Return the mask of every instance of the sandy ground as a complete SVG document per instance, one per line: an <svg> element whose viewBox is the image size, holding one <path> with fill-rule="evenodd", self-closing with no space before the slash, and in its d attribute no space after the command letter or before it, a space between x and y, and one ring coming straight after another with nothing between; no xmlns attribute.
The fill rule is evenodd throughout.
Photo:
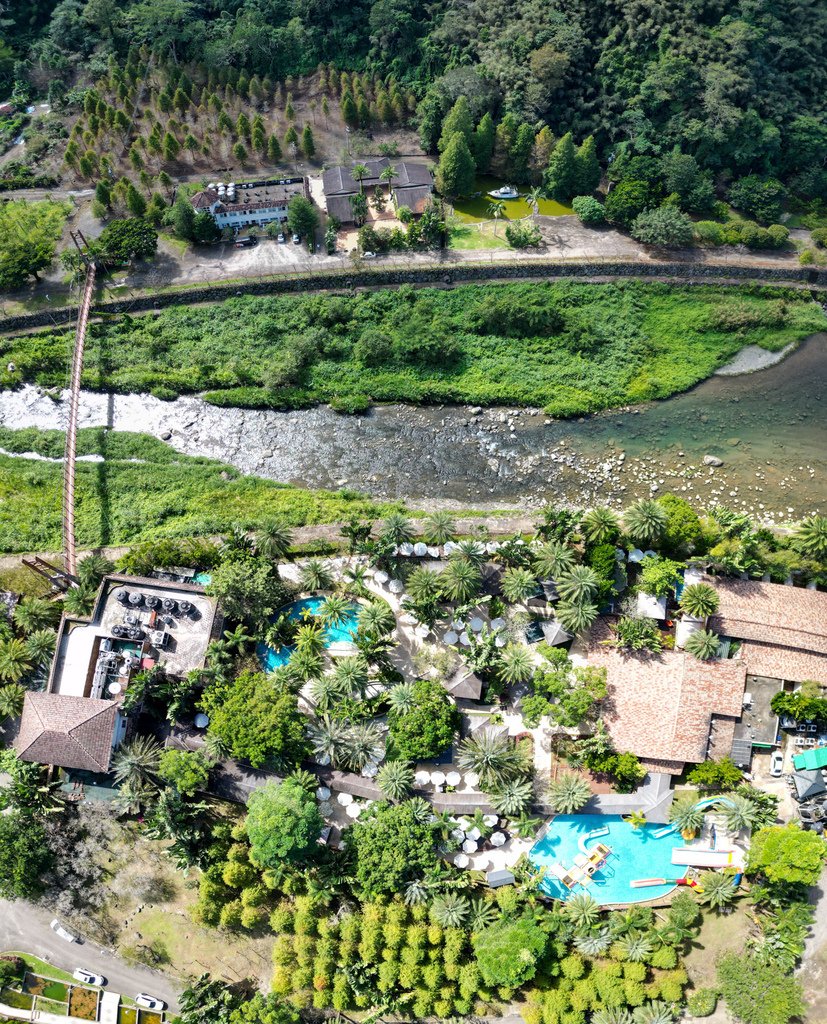
<svg viewBox="0 0 827 1024"><path fill-rule="evenodd" d="M743 348L731 362L715 371L716 375L723 376L733 376L750 373L772 366L780 362L796 348L795 343L791 343L778 352L770 352L755 345L749 345Z"/></svg>

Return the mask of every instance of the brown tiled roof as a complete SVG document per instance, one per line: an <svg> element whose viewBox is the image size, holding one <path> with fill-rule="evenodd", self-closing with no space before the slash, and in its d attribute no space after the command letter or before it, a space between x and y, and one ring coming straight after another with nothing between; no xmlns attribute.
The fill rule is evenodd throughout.
<svg viewBox="0 0 827 1024"><path fill-rule="evenodd" d="M407 187L395 187L394 194L398 206L407 206L415 214L422 214L431 200L433 193L433 187L430 183Z"/></svg>
<svg viewBox="0 0 827 1024"><path fill-rule="evenodd" d="M762 643L750 640L742 643L741 656L745 663L749 674L796 682L807 680L814 680L827 688L827 655L820 654L772 644Z"/></svg>
<svg viewBox="0 0 827 1024"><path fill-rule="evenodd" d="M609 636L608 624L601 622L592 630L587 650L589 663L606 667L608 691L603 718L618 750L630 751L650 762L659 762L657 770L678 774L685 762L698 763L706 758L713 717L736 718L741 714L746 674L745 664L740 660L701 662L680 651L665 651L659 654L643 652L629 653L602 646L601 642Z"/></svg>
<svg viewBox="0 0 827 1024"><path fill-rule="evenodd" d="M827 655L827 593L758 581L735 580L707 577L719 595L719 610L710 620L710 627L716 632L727 636Z"/></svg>
<svg viewBox="0 0 827 1024"><path fill-rule="evenodd" d="M217 190L205 189L196 193L191 196L191 204L196 209L209 209L212 204L218 201L219 196Z"/></svg>
<svg viewBox="0 0 827 1024"><path fill-rule="evenodd" d="M15 746L21 759L67 768L108 773L112 752L112 743L117 711L115 702L74 696L30 692L26 694L20 728Z"/></svg>

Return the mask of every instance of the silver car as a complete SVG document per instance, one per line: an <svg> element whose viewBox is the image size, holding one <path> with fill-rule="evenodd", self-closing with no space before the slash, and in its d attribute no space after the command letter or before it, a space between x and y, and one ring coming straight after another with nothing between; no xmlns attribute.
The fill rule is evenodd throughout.
<svg viewBox="0 0 827 1024"><path fill-rule="evenodd" d="M140 993L135 996L135 1001L138 1006L157 1012L162 1012L166 1007L166 1003L160 999L144 993Z"/></svg>

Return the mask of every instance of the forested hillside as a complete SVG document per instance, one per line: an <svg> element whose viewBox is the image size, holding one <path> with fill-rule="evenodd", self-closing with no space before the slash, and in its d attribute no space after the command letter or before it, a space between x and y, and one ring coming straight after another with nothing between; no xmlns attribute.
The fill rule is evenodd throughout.
<svg viewBox="0 0 827 1024"><path fill-rule="evenodd" d="M576 139L594 134L602 154L625 142L638 154L660 154L678 145L708 170L781 175L800 196L826 195L827 130L823 121L827 91L827 5L814 0L520 0L506 5L485 0L357 0L344 6L324 0L120 0L36 0L30 3L6 3L0 48L0 70L6 89L24 78L41 87L57 77L68 86L104 73L109 54L125 58L130 45L145 44L170 60L199 64L229 79L240 70L276 81L310 72L322 61L344 69L391 73L418 94L424 143L431 149L442 117L459 95L467 95L475 121L489 108L497 119L509 111L527 122L547 122L558 137L570 130Z"/></svg>

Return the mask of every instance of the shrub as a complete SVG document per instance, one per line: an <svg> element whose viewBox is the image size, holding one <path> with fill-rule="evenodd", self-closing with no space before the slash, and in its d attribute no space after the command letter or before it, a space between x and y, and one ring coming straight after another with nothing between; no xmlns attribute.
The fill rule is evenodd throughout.
<svg viewBox="0 0 827 1024"><path fill-rule="evenodd" d="M765 178L752 174L738 180L731 185L728 194L729 201L737 208L766 224L778 220L787 191L781 182L773 178Z"/></svg>
<svg viewBox="0 0 827 1024"><path fill-rule="evenodd" d="M645 244L661 247L674 248L686 247L691 244L693 235L692 223L687 215L672 205L664 205L658 208L642 212L635 219L631 228L632 237Z"/></svg>
<svg viewBox="0 0 827 1024"><path fill-rule="evenodd" d="M712 988L702 988L690 995L687 1001L687 1007L689 1014L695 1017L704 1017L709 1016L715 1011L717 1004L718 994L716 990Z"/></svg>
<svg viewBox="0 0 827 1024"><path fill-rule="evenodd" d="M522 249L532 247L539 247L542 243L542 236L539 229L535 226L528 223L507 223L505 230L505 236L509 244L516 249Z"/></svg>
<svg viewBox="0 0 827 1024"><path fill-rule="evenodd" d="M576 196L572 202L572 207L575 213L583 224L589 226L595 226L605 223L606 217L604 206L597 200L590 196Z"/></svg>
<svg viewBox="0 0 827 1024"><path fill-rule="evenodd" d="M444 751L451 743L460 721L459 713L442 686L433 680L422 679L413 683L414 699L413 709L404 715L390 714L390 732L397 750L402 758L412 761L428 760Z"/></svg>
<svg viewBox="0 0 827 1024"><path fill-rule="evenodd" d="M489 985L497 986L501 985L518 986L531 979L536 974L536 964L546 948L547 937L529 914L515 920L505 919L474 934L472 941L483 981Z"/></svg>

